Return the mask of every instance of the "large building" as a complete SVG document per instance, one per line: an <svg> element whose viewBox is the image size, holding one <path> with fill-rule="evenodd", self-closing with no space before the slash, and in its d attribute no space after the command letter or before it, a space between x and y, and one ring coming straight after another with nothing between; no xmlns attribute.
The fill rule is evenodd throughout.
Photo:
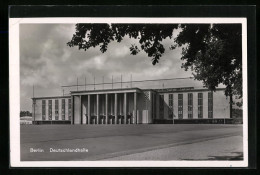
<svg viewBox="0 0 260 175"><path fill-rule="evenodd" d="M71 91L69 96L41 97L32 98L33 102L33 114L34 124L141 124L164 123L221 123L217 121L230 118L230 108L229 99L224 94L224 89L218 89L214 92L212 92L207 89L196 89L192 87L186 87L184 88L148 89L132 88L111 89L86 91Z"/></svg>

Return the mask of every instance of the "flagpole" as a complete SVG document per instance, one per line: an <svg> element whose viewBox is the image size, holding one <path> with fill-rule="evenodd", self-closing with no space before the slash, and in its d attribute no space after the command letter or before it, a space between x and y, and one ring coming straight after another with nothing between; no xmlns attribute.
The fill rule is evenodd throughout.
<svg viewBox="0 0 260 175"><path fill-rule="evenodd" d="M103 91L104 89L104 75L103 77Z"/></svg>
<svg viewBox="0 0 260 175"><path fill-rule="evenodd" d="M85 78L85 92L86 90L86 76Z"/></svg>
<svg viewBox="0 0 260 175"><path fill-rule="evenodd" d="M112 76L112 90L113 88L113 74Z"/></svg>
<svg viewBox="0 0 260 175"><path fill-rule="evenodd" d="M95 89L95 75L94 77L94 91Z"/></svg>
<svg viewBox="0 0 260 175"><path fill-rule="evenodd" d="M122 88L122 73L121 75L121 90Z"/></svg>
<svg viewBox="0 0 260 175"><path fill-rule="evenodd" d="M77 92L78 90L78 76L77 78Z"/></svg>
<svg viewBox="0 0 260 175"><path fill-rule="evenodd" d="M34 92L34 83L33 86L33 108L34 112L33 110L34 123L35 121L35 105Z"/></svg>
<svg viewBox="0 0 260 175"><path fill-rule="evenodd" d="M131 85L131 89L132 87L132 73L131 76L131 81L130 79Z"/></svg>

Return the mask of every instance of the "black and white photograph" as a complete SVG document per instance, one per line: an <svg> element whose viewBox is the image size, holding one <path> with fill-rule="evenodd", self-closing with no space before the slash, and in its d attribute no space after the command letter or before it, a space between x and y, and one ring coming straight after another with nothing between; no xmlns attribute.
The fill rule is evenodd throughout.
<svg viewBox="0 0 260 175"><path fill-rule="evenodd" d="M68 166L77 167L192 167L244 167L248 166L247 101L247 46L246 42L247 30L245 18L9 18L10 37L9 60L11 85L10 102L10 135L11 165L21 167L64 167Z"/></svg>

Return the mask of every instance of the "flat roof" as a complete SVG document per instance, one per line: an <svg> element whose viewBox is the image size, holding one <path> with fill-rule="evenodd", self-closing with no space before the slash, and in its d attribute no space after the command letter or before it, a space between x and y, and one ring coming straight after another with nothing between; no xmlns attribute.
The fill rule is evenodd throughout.
<svg viewBox="0 0 260 175"><path fill-rule="evenodd" d="M30 99L49 99L62 98L71 98L71 96L69 95L65 95L67 96L53 96L39 97L34 97Z"/></svg>
<svg viewBox="0 0 260 175"><path fill-rule="evenodd" d="M116 89L100 89L94 90L74 91L70 91L71 93L71 95L89 94L96 94L111 93L120 92L118 93L131 92L136 92L140 93L142 90L139 88L118 88Z"/></svg>
<svg viewBox="0 0 260 175"><path fill-rule="evenodd" d="M198 89L192 88L194 89L177 88L166 88L164 89L154 89L156 92L161 93L167 93L174 92L172 93L179 92L197 92L208 91L212 91L207 88L202 88ZM225 88L216 88L216 91L221 91L225 90Z"/></svg>
<svg viewBox="0 0 260 175"><path fill-rule="evenodd" d="M72 95L85 95L90 94L88 95L94 94L119 93L128 93L135 92L140 93L143 91L153 91L159 93L165 93L188 92L195 92L210 91L210 90L206 88L196 89L193 87L184 87L180 88L173 88L155 89L148 89L132 88L128 88L106 89L102 89L82 91L70 91L71 95L60 96L56 96L38 97L34 97L30 99L47 99L66 98L71 98L71 96ZM216 91L221 91L225 90L225 88L216 88Z"/></svg>

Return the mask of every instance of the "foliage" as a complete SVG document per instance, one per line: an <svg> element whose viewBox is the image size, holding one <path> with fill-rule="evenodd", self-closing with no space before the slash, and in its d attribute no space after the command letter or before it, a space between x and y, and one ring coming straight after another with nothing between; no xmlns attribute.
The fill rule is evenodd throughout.
<svg viewBox="0 0 260 175"><path fill-rule="evenodd" d="M202 80L205 86L212 90L214 90L222 82L226 87L225 95L238 95L240 99L242 96L242 49L241 24L216 24L212 25L208 24L199 25L195 24L191 24L189 25L180 25L182 31L175 40L177 44L175 45L180 46L187 45L183 50L181 59L187 61L182 65L186 71L189 67L193 70L195 79Z"/></svg>
<svg viewBox="0 0 260 175"><path fill-rule="evenodd" d="M139 40L140 48L133 44L129 48L131 54L136 55L142 50L150 57L152 57L152 64L156 65L165 51L162 41L169 37L173 42L169 49L174 49L177 47L182 47L182 55L181 59L186 61L182 66L185 70L190 68L193 72L195 79L203 81L204 85L211 90L215 90L218 85L222 83L226 86L225 94L230 96L235 95L241 98L242 96L242 49L241 24L76 24L76 31L71 41L66 44L71 47L77 46L80 49L84 49L85 51L91 47L100 46L100 50L103 54L108 48L108 44L112 41L121 42L125 36ZM179 32L177 37L173 39L173 33L177 28Z"/></svg>
<svg viewBox="0 0 260 175"><path fill-rule="evenodd" d="M243 110L241 109L233 109L233 117L231 118L243 118Z"/></svg>
<svg viewBox="0 0 260 175"><path fill-rule="evenodd" d="M159 62L160 57L161 57L165 50L164 46L161 44L162 40L168 38L166 37L172 38L173 30L178 28L177 24L126 24L76 24L76 32L73 36L71 41L67 43L70 47L74 46L78 46L79 49L84 49L85 51L91 47L95 47L100 45L100 50L103 54L107 50L108 44L113 41L121 42L126 35L130 38L138 39L142 50L147 53L148 57L152 57L152 61L153 65ZM135 55L141 50L135 45L131 45L130 50L131 54Z"/></svg>
<svg viewBox="0 0 260 175"><path fill-rule="evenodd" d="M33 114L28 111L20 111L20 117L29 116L33 116L31 115Z"/></svg>

